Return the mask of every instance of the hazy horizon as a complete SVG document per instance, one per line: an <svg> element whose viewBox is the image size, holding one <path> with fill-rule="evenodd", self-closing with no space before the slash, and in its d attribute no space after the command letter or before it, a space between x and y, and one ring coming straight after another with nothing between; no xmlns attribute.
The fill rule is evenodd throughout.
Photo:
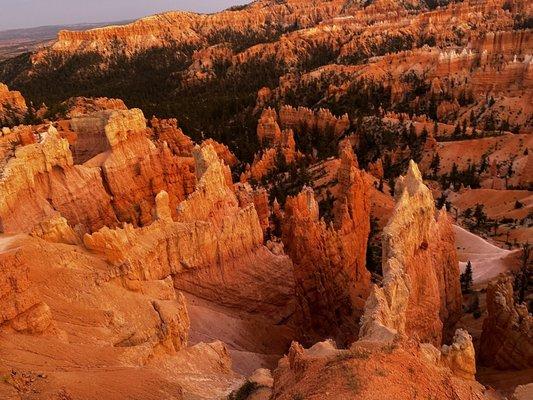
<svg viewBox="0 0 533 400"><path fill-rule="evenodd" d="M83 0L0 0L0 31L56 25L69 25L87 23L101 23L130 20L166 11L179 10L206 13L219 11L234 5L249 3L249 0L205 0L201 2L190 0Z"/></svg>

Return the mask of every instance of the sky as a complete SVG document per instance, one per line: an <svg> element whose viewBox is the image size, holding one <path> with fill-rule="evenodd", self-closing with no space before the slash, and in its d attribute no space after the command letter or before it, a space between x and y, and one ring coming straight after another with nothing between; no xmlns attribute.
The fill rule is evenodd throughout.
<svg viewBox="0 0 533 400"><path fill-rule="evenodd" d="M168 10L183 10L201 12L212 12L221 10L233 5L239 5L247 2L247 0L0 0L0 30L33 27L47 25L56 25L97 22L108 22L134 19Z"/></svg>

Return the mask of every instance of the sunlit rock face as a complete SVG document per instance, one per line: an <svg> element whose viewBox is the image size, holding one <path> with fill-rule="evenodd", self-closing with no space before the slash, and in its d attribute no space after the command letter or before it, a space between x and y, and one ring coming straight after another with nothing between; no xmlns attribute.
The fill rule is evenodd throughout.
<svg viewBox="0 0 533 400"><path fill-rule="evenodd" d="M60 138L56 129L52 127L42 134L41 142L18 148L9 160L4 168L0 186L3 195L0 201L0 226L3 232L8 233L30 232L35 225L60 213L67 219L72 227L79 225L88 230L97 229L103 226L114 226L117 222L111 203L111 199L104 187L98 170L82 166L75 166L67 140Z"/></svg>
<svg viewBox="0 0 533 400"><path fill-rule="evenodd" d="M356 337L358 320L361 315L370 287L370 275L365 266L366 249L369 230L369 211L368 188L362 173L357 167L357 161L350 147L346 146L340 150L341 164L338 174L340 189L333 208L334 221L326 222L320 218L318 204L311 188L306 188L298 196L287 199L283 224L283 240L287 252L294 263L294 273L300 309L304 319L306 334L310 337L334 337L343 342L348 342Z"/></svg>
<svg viewBox="0 0 533 400"><path fill-rule="evenodd" d="M17 148L13 157L8 159L0 183L5 194L2 198L0 206L0 219L3 232L28 232L36 224L58 212L62 214L72 227L79 226L80 231L95 231L104 226L114 227L120 222L128 222L137 226L151 223L155 196L164 189L169 193L172 212L175 216L177 204L193 191L196 180L192 155L184 156L175 154L165 141L150 141L151 130L147 128L143 113L139 109L128 110L104 110L73 118L69 123L76 135L71 144L53 127L36 135L40 137L37 143Z"/></svg>
<svg viewBox="0 0 533 400"><path fill-rule="evenodd" d="M230 169L218 155L231 161L233 157L226 147L210 141L193 148L173 121L152 121L152 127L148 128L141 110L94 110L78 118L103 118L101 134L109 148L82 164L75 164L70 142L61 136L71 133L63 124L26 135L23 128L5 131L17 145L14 154L7 153L0 182L2 193L1 208L0 264L3 268L0 280L0 343L9 359L15 352L20 363L0 362L0 370L32 370L36 364L31 355L46 342L44 353L47 361L38 368L55 381L46 385L46 390L91 397L88 383L95 381L91 373L103 366L121 369L121 379L138 384L130 386L112 384L113 377L103 372L99 379L103 386L99 393L104 397L113 397L117 390L139 398L154 399L164 393L180 400L183 392L210 398L227 394L240 378L233 371L227 346L219 342L188 347L190 321L184 292L228 313L227 318L241 319L251 332L258 326L272 326L276 349L283 347L285 324L293 318L295 303L292 263L282 250L274 253L265 246L262 223L267 224L269 210L264 191L243 192L232 185ZM64 359L74 352L82 357L73 370L64 366ZM75 384L67 382L58 372L66 370L77 376ZM0 397L11 398L14 386L6 385L0 389ZM11 372L7 380L19 386L20 372ZM145 391L157 382L160 388L156 397ZM172 142L176 147L171 150L164 138ZM185 169L170 169L172 165L183 165ZM201 388L197 381L212 382ZM184 189L184 180L191 183Z"/></svg>
<svg viewBox="0 0 533 400"><path fill-rule="evenodd" d="M25 100L19 91L10 91L8 86L0 82L0 128L4 126L21 123L26 115L28 108Z"/></svg>
<svg viewBox="0 0 533 400"><path fill-rule="evenodd" d="M461 312L461 294L459 284L459 271L451 222L444 211L437 212L431 192L424 184L416 163L411 162L407 175L398 180L396 186L396 206L393 214L384 230L383 241L383 269L384 277L382 286L374 286L368 301L362 322L361 333L362 338L388 337L392 339L398 333L417 337L422 341L440 345L443 337L456 322Z"/></svg>

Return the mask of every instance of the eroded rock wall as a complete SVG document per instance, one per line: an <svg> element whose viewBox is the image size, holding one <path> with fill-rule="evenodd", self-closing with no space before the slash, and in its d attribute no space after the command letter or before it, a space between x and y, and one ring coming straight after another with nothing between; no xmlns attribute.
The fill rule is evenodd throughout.
<svg viewBox="0 0 533 400"><path fill-rule="evenodd" d="M6 233L30 232L35 225L60 213L68 220L71 226L81 225L87 230L98 229L104 225L114 226L117 222L110 198L104 187L98 170L81 166L74 166L72 157L67 140L60 138L56 130L52 127L42 135L42 142L17 148L14 157L9 160L2 172L0 183L0 190L3 195L0 200L0 229Z"/></svg>
<svg viewBox="0 0 533 400"><path fill-rule="evenodd" d="M257 213L252 203L241 209L238 200L232 189L227 184L226 176L227 168L218 158L214 149L210 144L195 148L196 169L199 179L196 190L180 204L174 221L170 218L169 201L158 198L153 214L159 216L156 221L143 228L137 228L128 224L121 229L104 228L98 232L84 237L86 247L103 254L120 270L128 270L127 275L131 280L158 279L169 275L173 276L175 287L200 297L233 307L256 311L280 320L290 314L293 291L290 260L284 255L276 256L263 246L263 233Z"/></svg>
<svg viewBox="0 0 533 400"><path fill-rule="evenodd" d="M10 91L6 85L0 82L0 128L5 125L20 123L25 116L28 110L24 97L17 91Z"/></svg>
<svg viewBox="0 0 533 400"><path fill-rule="evenodd" d="M334 337L343 342L348 342L356 337L358 320L361 315L370 287L370 275L365 266L367 241L369 232L369 207L368 190L361 171L357 169L357 162L351 148L345 147L341 149L341 165L338 176L340 186L339 195L335 202L333 211L334 219L330 224L320 219L318 203L311 188L306 188L298 196L287 199L282 226L282 237L286 250L294 263L294 273L298 298L305 325L304 330L308 332L309 337Z"/></svg>
<svg viewBox="0 0 533 400"><path fill-rule="evenodd" d="M533 367L533 319L525 304L517 304L513 296L512 278L508 276L502 276L495 281L488 284L486 298L488 316L483 322L483 329L480 341L480 360L484 365L491 366L501 369L523 369Z"/></svg>
<svg viewBox="0 0 533 400"><path fill-rule="evenodd" d="M439 346L461 314L461 294L459 284L459 271L451 223L444 211L436 213L434 202L431 192L423 183L421 175L415 163L411 162L406 176L399 179L396 186L396 206L393 214L383 232L383 282L381 286L375 285L368 300L361 326L361 338L389 340L397 334L405 334Z"/></svg>

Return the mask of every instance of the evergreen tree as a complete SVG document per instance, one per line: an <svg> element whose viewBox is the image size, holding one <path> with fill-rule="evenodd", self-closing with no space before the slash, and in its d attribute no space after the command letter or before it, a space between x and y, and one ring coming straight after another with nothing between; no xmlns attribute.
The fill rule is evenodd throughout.
<svg viewBox="0 0 533 400"><path fill-rule="evenodd" d="M485 205L477 203L475 208L473 216L475 218L476 222L476 227L480 227L484 225L487 219L487 216L484 211L484 206Z"/></svg>
<svg viewBox="0 0 533 400"><path fill-rule="evenodd" d="M463 215L465 218L471 218L472 214L472 210L471 208L466 208L468 209L464 210Z"/></svg>
<svg viewBox="0 0 533 400"><path fill-rule="evenodd" d="M366 260L367 269L371 272L373 281L379 281L383 276L381 261L382 247L381 240L379 234L380 232L378 224L378 220L373 216L370 221L370 230L367 249Z"/></svg>
<svg viewBox="0 0 533 400"><path fill-rule="evenodd" d="M456 188L457 190L457 186L459 179L459 174L458 167L456 163L453 163L451 172L450 173L450 181L453 185L455 190Z"/></svg>
<svg viewBox="0 0 533 400"><path fill-rule="evenodd" d="M446 205L447 207L447 199L444 193L443 193L437 198L436 203L436 208L440 210L444 206Z"/></svg>
<svg viewBox="0 0 533 400"><path fill-rule="evenodd" d="M468 261L465 270L460 276L460 280L462 292L465 293L469 293L472 287L473 283L473 274L472 265L469 259Z"/></svg>
<svg viewBox="0 0 533 400"><path fill-rule="evenodd" d="M452 134L452 137L455 139L459 138L461 135L461 128L459 123L457 123Z"/></svg>
<svg viewBox="0 0 533 400"><path fill-rule="evenodd" d="M417 136L415 127L411 122L410 126L409 124L408 143L410 147L414 147L416 142L417 142L418 136Z"/></svg>
<svg viewBox="0 0 533 400"><path fill-rule="evenodd" d="M440 164L441 160L439 153L437 152L434 156L430 165L430 168L433 172L434 176L437 176L438 172L440 168Z"/></svg>
<svg viewBox="0 0 533 400"><path fill-rule="evenodd" d="M521 265L520 270L516 273L515 278L514 285L514 289L516 300L519 304L524 302L532 276L531 253L531 247L529 243L522 244Z"/></svg>
<svg viewBox="0 0 533 400"><path fill-rule="evenodd" d="M485 152L482 156L480 165L479 170L479 172L480 174L484 172L488 169L489 165L488 161L488 157L486 153Z"/></svg>
<svg viewBox="0 0 533 400"><path fill-rule="evenodd" d="M469 116L470 122L470 124L475 127L477 121L476 120L475 113L474 115L473 109L470 113L470 118Z"/></svg>
<svg viewBox="0 0 533 400"><path fill-rule="evenodd" d="M514 175L513 163L511 160L508 166L507 177L512 177L513 173Z"/></svg>

